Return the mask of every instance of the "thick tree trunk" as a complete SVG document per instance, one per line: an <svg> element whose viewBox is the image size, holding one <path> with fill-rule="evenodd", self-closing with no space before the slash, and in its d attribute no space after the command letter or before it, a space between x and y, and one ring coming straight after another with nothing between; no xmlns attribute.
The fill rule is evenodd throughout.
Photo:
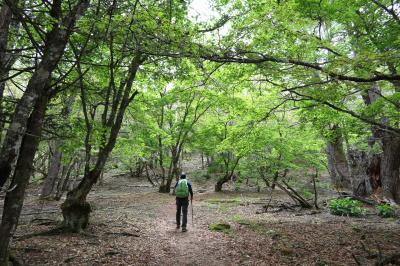
<svg viewBox="0 0 400 266"><path fill-rule="evenodd" d="M5 117L3 113L3 98L4 94L5 84L4 82L0 82L0 146L2 141L2 136L5 123Z"/></svg>
<svg viewBox="0 0 400 266"><path fill-rule="evenodd" d="M167 178L161 184L159 188L159 192L162 193L170 193L171 189L171 185L174 177L178 177L179 173L179 169L178 164L180 156L180 151L177 151L177 149L173 149L171 153L172 155L170 167Z"/></svg>
<svg viewBox="0 0 400 266"><path fill-rule="evenodd" d="M364 151L354 150L349 151L349 156L351 164L351 177L352 175L351 183L352 191L354 195L362 197L370 195L373 191L371 184L370 177L369 173L370 163L368 156Z"/></svg>
<svg viewBox="0 0 400 266"><path fill-rule="evenodd" d="M389 132L384 132L382 139L382 147L383 151L381 163L381 179L383 191L383 196L390 201L393 201L400 204L400 176L399 172L400 168L400 136L394 135Z"/></svg>
<svg viewBox="0 0 400 266"><path fill-rule="evenodd" d="M231 179L238 164L240 159L240 157L238 157L238 158L230 160L225 160L225 174L222 178L218 180L215 186L215 192L219 192L222 191L222 186ZM230 156L234 157L234 155L232 154L227 155ZM230 168L230 162L234 162L233 163Z"/></svg>
<svg viewBox="0 0 400 266"><path fill-rule="evenodd" d="M344 152L342 139L339 134L336 126L334 130L335 137L328 142L326 150L328 159L328 168L330 173L332 185L337 189L341 189L345 188L346 189L351 187L349 168L347 164L347 160L345 152Z"/></svg>
<svg viewBox="0 0 400 266"><path fill-rule="evenodd" d="M159 187L159 192L162 193L169 193L170 191L170 185L168 186L169 185L165 183L161 183Z"/></svg>
<svg viewBox="0 0 400 266"><path fill-rule="evenodd" d="M12 22L12 13L10 9L7 4L3 3L0 9L0 145L2 141L2 135L5 123L5 117L3 111L3 101L5 85L5 81L4 80L8 77L10 68L11 68L15 61L15 57L11 53L7 52L9 36L9 30L15 26Z"/></svg>
<svg viewBox="0 0 400 266"><path fill-rule="evenodd" d="M60 149L60 143L59 139L54 141L50 141L49 145L50 155L49 165L48 172L47 176L43 183L40 198L43 199L48 197L52 194L55 184L56 184L59 177L59 174L61 166L62 153Z"/></svg>
<svg viewBox="0 0 400 266"><path fill-rule="evenodd" d="M28 185L33 169L33 162L35 154L39 144L42 126L48 99L45 95L36 105L29 119L27 127L27 134L24 135L19 156L11 185L14 189L8 192L5 199L1 226L0 229L0 266L7 265L9 257L8 252L9 243L13 236L17 226L23 204L26 186Z"/></svg>
<svg viewBox="0 0 400 266"><path fill-rule="evenodd" d="M383 195L386 200L393 202L400 203L400 177L399 173L400 167L400 136L394 133L378 127L373 127L372 130L373 135L369 141L369 153L373 155L368 157L370 162L368 172L371 178L370 181L373 186L382 186ZM380 96L379 88L375 82L369 91L363 96L364 101L366 105L372 105ZM379 141L383 152L379 155L372 154L373 146L376 141ZM397 93L400 91L400 83L396 82L392 82ZM383 115L380 123L388 125L389 123L388 119ZM391 70L395 72L395 68ZM373 187L374 191L375 187Z"/></svg>
<svg viewBox="0 0 400 266"><path fill-rule="evenodd" d="M39 64L28 83L27 87L21 99L19 100L11 120L9 128L0 151L0 187L2 187L10 175L15 161L18 155L21 141L26 129L28 119L37 100L42 97L46 85L48 84L51 74L56 67L63 54L70 35L77 19L82 15L88 6L89 0L82 0L73 8L67 16L63 18L60 24L53 27L52 31L47 34L47 38L45 42L44 52L42 60ZM15 4L14 7L10 6L11 9L16 8Z"/></svg>
<svg viewBox="0 0 400 266"><path fill-rule="evenodd" d="M223 184L224 184L230 180L231 179L231 175L227 174L225 174L223 178L219 179L215 185L215 192L221 192L222 190Z"/></svg>
<svg viewBox="0 0 400 266"><path fill-rule="evenodd" d="M77 187L67 193L67 198L61 206L63 217L64 227L74 232L80 232L85 229L88 225L90 216L91 208L90 204L86 202L86 198L93 186L99 178L101 173L98 169L94 169L88 173Z"/></svg>
<svg viewBox="0 0 400 266"><path fill-rule="evenodd" d="M0 145L2 140L2 135L5 121L4 120L5 118L3 114L3 102L5 83L1 81L7 77L10 66L10 56L7 55L8 38L12 15L11 9L3 2L0 11ZM7 171L7 168L2 168L0 163L0 188L3 186L6 180L3 180L1 177L2 176L1 171Z"/></svg>

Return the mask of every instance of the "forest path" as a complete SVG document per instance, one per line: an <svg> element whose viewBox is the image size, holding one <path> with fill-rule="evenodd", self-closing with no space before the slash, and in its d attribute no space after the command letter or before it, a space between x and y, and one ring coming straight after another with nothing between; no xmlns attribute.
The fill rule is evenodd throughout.
<svg viewBox="0 0 400 266"><path fill-rule="evenodd" d="M156 220L156 224L160 238L164 239L172 251L172 255L167 258L164 261L166 265L225 265L221 262L221 258L216 257L214 249L220 245L219 240L214 239L212 233L208 230L208 226L205 220L203 219L205 215L202 211L203 207L201 202L194 200L193 202L194 208L189 204L187 232L184 232L180 229L176 229L176 207L175 200L171 198L171 202L170 202L160 210L159 215ZM192 219L192 209L195 214Z"/></svg>

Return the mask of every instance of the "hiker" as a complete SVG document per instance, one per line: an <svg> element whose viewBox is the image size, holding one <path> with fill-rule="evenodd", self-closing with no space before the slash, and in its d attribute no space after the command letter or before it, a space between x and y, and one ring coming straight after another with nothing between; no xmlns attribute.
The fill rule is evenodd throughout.
<svg viewBox="0 0 400 266"><path fill-rule="evenodd" d="M175 186L176 203L177 207L176 217L177 229L180 229L181 223L181 211L183 215L182 220L182 232L186 232L188 207L189 203L189 195L190 193L191 201L193 200L193 194L192 187L191 183L187 181L186 176L186 174L182 173L179 180L177 182Z"/></svg>

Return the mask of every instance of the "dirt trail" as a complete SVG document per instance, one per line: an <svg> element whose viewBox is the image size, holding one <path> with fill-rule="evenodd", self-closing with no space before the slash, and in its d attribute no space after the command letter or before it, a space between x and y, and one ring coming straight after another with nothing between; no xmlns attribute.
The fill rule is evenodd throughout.
<svg viewBox="0 0 400 266"><path fill-rule="evenodd" d="M218 244L213 238L203 221L200 221L200 216L194 216L192 221L192 209L189 204L188 221L188 231L183 233L180 229L176 229L176 223L175 219L176 207L172 198L172 202L165 206L158 217L156 223L159 225L158 230L160 238L166 240L174 254L164 260L165 265L222 265L220 259L213 256L213 250ZM198 206L201 202L193 201L194 206ZM192 208L195 212L196 207Z"/></svg>

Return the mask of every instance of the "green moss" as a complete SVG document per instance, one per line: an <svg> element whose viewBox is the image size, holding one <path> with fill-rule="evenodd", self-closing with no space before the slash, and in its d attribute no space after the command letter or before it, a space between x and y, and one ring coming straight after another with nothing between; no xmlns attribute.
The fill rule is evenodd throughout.
<svg viewBox="0 0 400 266"><path fill-rule="evenodd" d="M230 225L229 224L221 223L214 223L209 225L209 229L210 231L214 231L226 233L230 233L232 230Z"/></svg>

